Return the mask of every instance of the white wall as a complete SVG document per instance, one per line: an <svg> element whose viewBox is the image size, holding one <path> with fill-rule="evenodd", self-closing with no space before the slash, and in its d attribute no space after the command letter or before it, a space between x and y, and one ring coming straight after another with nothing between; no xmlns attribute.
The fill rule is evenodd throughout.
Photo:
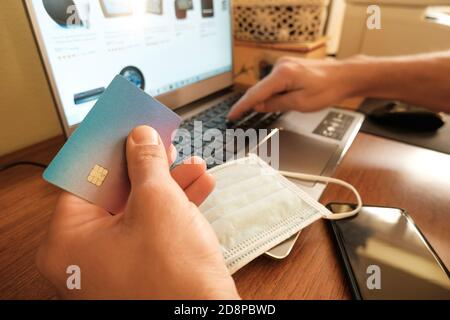
<svg viewBox="0 0 450 320"><path fill-rule="evenodd" d="M0 7L0 131L0 155L8 153L28 146L62 133L48 85L45 76L44 70L40 60L22 3L18 0L0 0Z"/></svg>
<svg viewBox="0 0 450 320"><path fill-rule="evenodd" d="M345 12L344 20L342 28L342 34L339 45L338 57L342 58L361 53L371 55L397 55L450 49L450 27L425 20L424 14L428 4L450 4L449 0L442 0L438 1L428 0L398 0L386 1L348 0ZM368 30L366 26L366 20L368 16L366 12L368 4L379 4L381 8L381 30Z"/></svg>

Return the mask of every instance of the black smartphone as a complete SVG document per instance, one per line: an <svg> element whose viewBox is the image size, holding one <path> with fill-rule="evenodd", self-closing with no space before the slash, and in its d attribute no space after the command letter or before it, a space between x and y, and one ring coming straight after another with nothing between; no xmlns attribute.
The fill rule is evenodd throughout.
<svg viewBox="0 0 450 320"><path fill-rule="evenodd" d="M366 300L415 299L450 299L450 275L448 270L405 210L396 208L369 206L364 206L356 216L346 219L334 221L330 219L330 224L354 298ZM355 209L355 204L331 203L326 207L334 213L346 212Z"/></svg>

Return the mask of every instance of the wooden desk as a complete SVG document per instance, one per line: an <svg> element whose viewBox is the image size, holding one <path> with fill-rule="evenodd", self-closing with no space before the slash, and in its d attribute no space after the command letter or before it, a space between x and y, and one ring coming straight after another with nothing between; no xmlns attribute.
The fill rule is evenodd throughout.
<svg viewBox="0 0 450 320"><path fill-rule="evenodd" d="M403 207L407 209L446 265L450 268L450 156L436 152L360 133L336 172L335 176L354 184L367 204ZM59 191L41 179L42 170L34 167L16 167L0 174L0 299L14 298L19 299L56 299L56 292L37 271L34 262L36 248L44 235ZM326 222L319 221L303 231L290 256L282 261L274 261L264 257L259 258L238 272L235 276L238 289L243 298L278 299L348 299L350 295ZM62 138L56 138L25 151L0 160L1 163L18 158L46 162L51 159L63 142ZM327 188L321 200L324 204L333 201L354 201L346 190L334 186Z"/></svg>

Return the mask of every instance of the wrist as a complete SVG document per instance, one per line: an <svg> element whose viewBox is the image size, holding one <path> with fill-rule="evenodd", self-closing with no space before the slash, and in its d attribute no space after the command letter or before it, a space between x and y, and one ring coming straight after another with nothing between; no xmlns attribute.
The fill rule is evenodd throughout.
<svg viewBox="0 0 450 320"><path fill-rule="evenodd" d="M362 97L369 97L378 98L388 96L395 94L395 89L405 72L403 64L398 61L392 61L392 59L372 57L359 55L343 61L346 74L346 78L348 85L347 98Z"/></svg>
<svg viewBox="0 0 450 320"><path fill-rule="evenodd" d="M365 97L369 95L369 90L373 87L372 83L377 77L377 68L374 68L374 60L370 57L358 55L342 61L341 66L341 70L342 78L341 80L345 87L345 92L346 98Z"/></svg>

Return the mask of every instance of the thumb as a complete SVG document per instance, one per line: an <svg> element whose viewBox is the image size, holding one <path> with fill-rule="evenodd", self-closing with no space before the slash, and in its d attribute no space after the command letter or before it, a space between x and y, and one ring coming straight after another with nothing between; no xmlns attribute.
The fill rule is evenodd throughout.
<svg viewBox="0 0 450 320"><path fill-rule="evenodd" d="M169 175L169 167L166 152L159 135L156 130L148 126L139 126L132 130L127 140L126 151L129 179L130 177L131 186L134 187L156 181L160 181Z"/></svg>

